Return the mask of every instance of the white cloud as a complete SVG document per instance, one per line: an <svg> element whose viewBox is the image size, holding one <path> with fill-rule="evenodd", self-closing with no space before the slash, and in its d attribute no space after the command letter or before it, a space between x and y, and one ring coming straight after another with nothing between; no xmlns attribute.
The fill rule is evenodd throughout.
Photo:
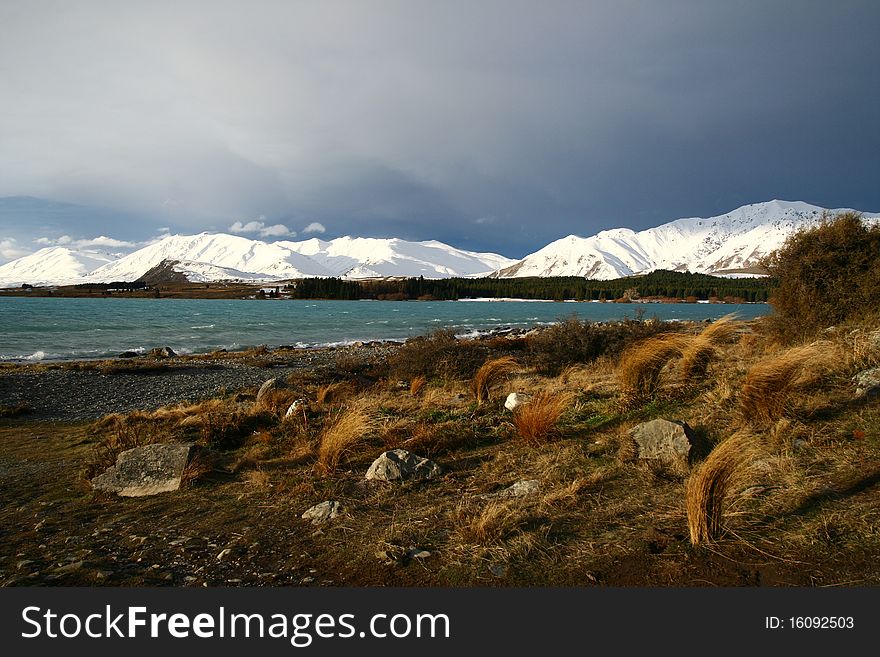
<svg viewBox="0 0 880 657"><path fill-rule="evenodd" d="M17 245L16 240L12 238L8 238L0 240L0 257L7 260L11 260L19 258L29 254L30 250L23 249Z"/></svg>
<svg viewBox="0 0 880 657"><path fill-rule="evenodd" d="M102 235L97 237L86 239L80 239L74 240L70 235L63 235L57 238L41 237L34 240L35 243L46 246L64 246L68 245L79 248L98 247L125 248L134 248L140 245L138 243L121 240Z"/></svg>
<svg viewBox="0 0 880 657"><path fill-rule="evenodd" d="M229 231L236 234L247 233L254 233L262 237L296 236L296 232L292 231L284 224L266 225L264 221L258 221L254 220L244 224L240 221L236 221L229 227ZM259 218L264 220L264 217Z"/></svg>
<svg viewBox="0 0 880 657"><path fill-rule="evenodd" d="M157 229L159 233L169 233L170 231L170 227L161 227Z"/></svg>
<svg viewBox="0 0 880 657"><path fill-rule="evenodd" d="M318 233L322 234L326 232L326 229L324 225L318 222L312 222L307 226L303 229L303 233Z"/></svg>
<svg viewBox="0 0 880 657"><path fill-rule="evenodd" d="M117 248L133 248L138 246L138 244L133 242L115 239L103 235L90 239L75 240L74 245L78 247L84 247L101 246Z"/></svg>

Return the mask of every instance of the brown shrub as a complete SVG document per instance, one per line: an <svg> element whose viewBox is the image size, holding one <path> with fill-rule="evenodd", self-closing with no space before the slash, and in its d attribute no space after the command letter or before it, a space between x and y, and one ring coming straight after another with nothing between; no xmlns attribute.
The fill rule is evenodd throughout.
<svg viewBox="0 0 880 657"><path fill-rule="evenodd" d="M529 348L538 372L549 375L556 375L572 364L581 363L590 363L603 356L616 357L634 342L662 333L678 329L674 324L652 320L629 320L607 323L595 323L571 317L544 329L529 339Z"/></svg>
<svg viewBox="0 0 880 657"><path fill-rule="evenodd" d="M764 264L770 274L778 278L778 285L770 301L777 313L768 319L782 337L792 341L807 338L824 328L850 320L876 316L880 301L880 226L865 224L858 213L847 212L834 217L825 215L821 224L813 228L802 230L790 236L782 247L765 259Z"/></svg>
<svg viewBox="0 0 880 657"><path fill-rule="evenodd" d="M447 379L466 377L470 378L483 362L485 350L474 341L457 339L452 329L442 329L428 335L410 339L389 358L387 365L390 375L394 378L408 380L418 376L424 376L429 379L437 377Z"/></svg>

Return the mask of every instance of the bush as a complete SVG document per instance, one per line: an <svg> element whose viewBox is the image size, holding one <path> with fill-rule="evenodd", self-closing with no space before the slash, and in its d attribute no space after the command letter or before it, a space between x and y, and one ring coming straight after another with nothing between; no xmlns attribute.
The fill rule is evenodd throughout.
<svg viewBox="0 0 880 657"><path fill-rule="evenodd" d="M400 379L409 380L421 376L431 379L436 377L447 378L470 378L482 364L484 359L484 350L471 341L461 341L456 338L453 329L442 329L428 335L416 337L409 340L390 358L388 364L391 374Z"/></svg>
<svg viewBox="0 0 880 657"><path fill-rule="evenodd" d="M559 374L565 367L577 363L589 363L604 355L616 356L623 352L630 343L664 332L675 329L672 324L653 320L644 321L630 320L604 324L578 320L575 316L546 328L530 340L530 348L537 368L542 374L553 375Z"/></svg>
<svg viewBox="0 0 880 657"><path fill-rule="evenodd" d="M880 226L867 226L858 213L848 212L833 218L826 216L821 224L814 228L800 231L789 237L782 247L768 257L763 263L771 275L778 278L778 287L771 300L776 312L773 324L780 336L793 341L808 338L826 327L875 313L880 305Z"/></svg>

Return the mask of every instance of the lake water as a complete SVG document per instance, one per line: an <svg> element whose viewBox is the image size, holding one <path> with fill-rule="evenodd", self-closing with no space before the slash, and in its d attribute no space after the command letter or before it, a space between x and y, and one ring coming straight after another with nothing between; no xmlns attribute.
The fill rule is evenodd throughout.
<svg viewBox="0 0 880 657"><path fill-rule="evenodd" d="M752 319L772 312L766 304L636 304L503 301L456 301L430 302L272 300L138 299L1 297L0 302L0 360L45 360L110 357L127 350L143 351L167 345L179 353L202 353L218 349L237 350L263 344L270 346L291 345L305 347L341 344L357 341L403 339L447 326L463 336L503 326L522 328L549 324L573 315L592 321L605 321L636 317L643 310L645 318L656 316L664 320L700 320L735 313L741 319Z"/></svg>

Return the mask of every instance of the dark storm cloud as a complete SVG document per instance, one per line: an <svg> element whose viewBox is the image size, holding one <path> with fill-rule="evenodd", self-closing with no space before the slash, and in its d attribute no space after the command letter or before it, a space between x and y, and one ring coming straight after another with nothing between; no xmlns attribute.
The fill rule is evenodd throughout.
<svg viewBox="0 0 880 657"><path fill-rule="evenodd" d="M182 231L217 229L260 218L298 230L315 221L327 226L326 238L345 233L445 240L456 245L520 255L567 233L589 234L621 224L641 229L679 216L718 214L745 203L777 197L880 211L880 87L877 76L880 6L875 2L804 2L372 2L6 3L0 9L0 196L27 195L112 208ZM97 233L114 234L110 223Z"/></svg>

